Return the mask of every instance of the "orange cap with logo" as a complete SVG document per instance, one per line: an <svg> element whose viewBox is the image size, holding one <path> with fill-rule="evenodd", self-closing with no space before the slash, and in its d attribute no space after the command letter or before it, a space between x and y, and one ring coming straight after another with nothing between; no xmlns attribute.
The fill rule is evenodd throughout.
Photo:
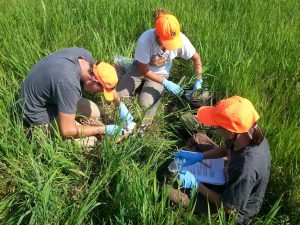
<svg viewBox="0 0 300 225"><path fill-rule="evenodd" d="M197 113L197 117L198 121L206 125L213 126L218 126L223 128L234 133L244 133L249 131L254 125L259 118L258 114L251 102L247 99L243 98L239 96L234 96L220 101L214 106L204 106L200 107Z"/></svg>
<svg viewBox="0 0 300 225"><path fill-rule="evenodd" d="M118 77L115 68L111 65L107 63L103 62L101 62L93 65L93 71L96 78L103 88L103 92L104 96L107 101L112 101L114 98L114 93L116 85L118 82Z"/></svg>
<svg viewBox="0 0 300 225"><path fill-rule="evenodd" d="M164 47L168 50L174 50L178 49L182 47L182 40L180 32L180 25L176 17L170 14L162 14L156 19L155 26L155 31L156 33L159 37L162 43L163 47Z"/></svg>

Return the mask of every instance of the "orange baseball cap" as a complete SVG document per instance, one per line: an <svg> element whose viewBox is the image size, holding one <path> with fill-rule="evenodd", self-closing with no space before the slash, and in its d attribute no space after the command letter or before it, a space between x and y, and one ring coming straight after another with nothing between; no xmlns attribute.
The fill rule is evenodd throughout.
<svg viewBox="0 0 300 225"><path fill-rule="evenodd" d="M206 125L213 126L219 126L229 131L236 133L243 133L248 132L259 118L258 114L251 102L247 99L243 98L239 96L233 96L229 98L220 101L214 106L204 106L200 107L197 113L197 117L198 121Z"/></svg>
<svg viewBox="0 0 300 225"><path fill-rule="evenodd" d="M157 19L155 23L155 31L156 33L159 37L162 43L163 47L164 47L168 50L175 50L181 48L183 42L180 33L180 25L176 17L170 14L161 14Z"/></svg>
<svg viewBox="0 0 300 225"><path fill-rule="evenodd" d="M118 77L115 68L111 65L107 63L103 62L100 62L93 65L93 71L96 78L103 88L103 92L104 96L107 101L113 101L114 97L114 93L116 85L118 82Z"/></svg>

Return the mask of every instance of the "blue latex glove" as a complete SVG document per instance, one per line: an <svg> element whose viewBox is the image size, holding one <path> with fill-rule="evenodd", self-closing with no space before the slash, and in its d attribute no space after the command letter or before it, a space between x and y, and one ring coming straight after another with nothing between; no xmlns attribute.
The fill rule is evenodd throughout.
<svg viewBox="0 0 300 225"><path fill-rule="evenodd" d="M198 78L195 82L193 86L193 90L198 90L202 88L202 86L203 80L200 78Z"/></svg>
<svg viewBox="0 0 300 225"><path fill-rule="evenodd" d="M186 188L191 188L193 189L198 187L198 186L201 182L196 180L195 176L191 173L189 171L183 170L182 170L178 175L177 179L182 182L181 185L181 187Z"/></svg>
<svg viewBox="0 0 300 225"><path fill-rule="evenodd" d="M172 154L173 157L181 159L185 159L185 162L183 162L182 166L185 166L192 165L198 162L202 162L203 160L203 154L200 152L195 152L189 151L182 149L179 152Z"/></svg>
<svg viewBox="0 0 300 225"><path fill-rule="evenodd" d="M119 126L114 124L109 124L111 125L105 125L105 134L110 136L115 134L118 130L120 130L119 133L120 136L122 134L124 130L123 127L121 130Z"/></svg>
<svg viewBox="0 0 300 225"><path fill-rule="evenodd" d="M171 92L175 95L176 95L183 91L180 86L166 79L164 79L162 85L163 83L163 85L167 90Z"/></svg>
<svg viewBox="0 0 300 225"><path fill-rule="evenodd" d="M125 104L121 102L120 105L119 111L121 120L125 120L127 124L127 125L131 123L134 119L133 115L131 114Z"/></svg>

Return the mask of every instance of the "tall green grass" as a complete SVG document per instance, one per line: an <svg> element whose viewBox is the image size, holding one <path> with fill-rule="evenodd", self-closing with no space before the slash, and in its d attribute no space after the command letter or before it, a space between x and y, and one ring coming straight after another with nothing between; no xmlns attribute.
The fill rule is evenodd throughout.
<svg viewBox="0 0 300 225"><path fill-rule="evenodd" d="M51 140L39 130L35 130L34 140L28 140L25 136L15 106L20 86L31 66L44 56L52 52L65 47L77 46L86 48L92 52L95 58L111 62L116 54L132 56L137 39L145 29L153 27L152 12L159 7L164 7L170 10L178 17L184 33L188 36L199 52L206 69L206 76L211 89L218 90L221 96L241 95L251 100L259 111L261 117L259 122L270 143L272 154L272 167L270 183L266 195L266 200L259 216L255 219L254 224L295 224L299 221L300 201L300 179L299 164L300 134L299 130L300 66L299 40L300 34L300 4L297 0L287 1L253 1L213 0L193 1L150 1L146 2L118 0L114 1L103 0L99 1L85 0L58 1L36 0L32 1L2 0L0 4L0 110L1 114L0 133L0 224L225 224L222 210L216 217L202 218L195 217L192 213L192 207L186 212L181 208L174 209L167 201L167 189L160 190L156 180L157 169L171 153L185 141L185 137L175 130L183 127L185 123L179 118L173 122L161 106L154 124L145 137L140 138L135 135L126 139L123 143L115 144L114 139L108 139L102 142L92 151L84 151L74 144L65 143L59 136ZM172 71L172 76L176 82L183 78L185 84L191 83L190 78L193 74L193 67L190 62L177 60ZM140 122L142 115L137 106L133 111ZM172 114L179 114L186 109L179 109ZM175 98L169 97L165 102L178 100Z"/></svg>

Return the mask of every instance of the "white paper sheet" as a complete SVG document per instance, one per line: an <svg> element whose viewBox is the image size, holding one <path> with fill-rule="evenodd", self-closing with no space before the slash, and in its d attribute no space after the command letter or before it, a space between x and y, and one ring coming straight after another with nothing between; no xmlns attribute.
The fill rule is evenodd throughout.
<svg viewBox="0 0 300 225"><path fill-rule="evenodd" d="M217 185L221 185L225 184L224 167L224 161L223 157L218 159L207 159L202 161L207 164L212 168L210 168L206 166L202 163L196 163L192 165L188 166L185 166L181 169L187 170L193 174L197 180L199 180L204 183L214 184Z"/></svg>

